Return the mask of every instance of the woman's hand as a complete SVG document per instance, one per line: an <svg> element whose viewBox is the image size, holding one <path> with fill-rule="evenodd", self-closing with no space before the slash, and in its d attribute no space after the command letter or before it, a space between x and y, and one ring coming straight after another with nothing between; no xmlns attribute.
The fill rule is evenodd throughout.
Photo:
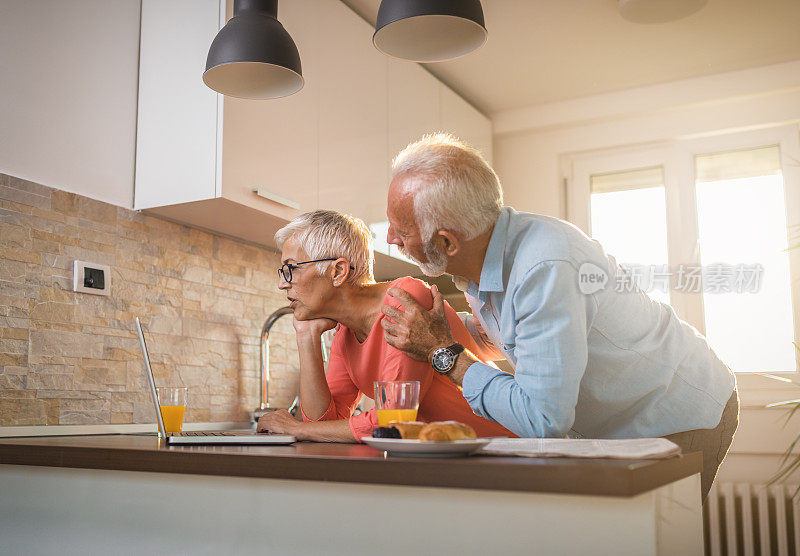
<svg viewBox="0 0 800 556"><path fill-rule="evenodd" d="M298 336L302 336L306 335L319 337L326 331L335 328L338 324L336 321L325 318L321 318L306 320L298 320L295 315L293 319L294 328Z"/></svg>
<svg viewBox="0 0 800 556"><path fill-rule="evenodd" d="M259 420L257 426L257 432L266 432L282 434L289 434L298 438L298 440L302 440L300 432L302 427L302 423L296 419L286 410L282 410L271 411L263 415Z"/></svg>
<svg viewBox="0 0 800 556"><path fill-rule="evenodd" d="M265 414L259 419L257 428L258 432L267 432L293 435L300 441L337 442L343 442L354 443L355 439L349 425L349 419L314 422L303 422L296 420L287 410L277 410Z"/></svg>

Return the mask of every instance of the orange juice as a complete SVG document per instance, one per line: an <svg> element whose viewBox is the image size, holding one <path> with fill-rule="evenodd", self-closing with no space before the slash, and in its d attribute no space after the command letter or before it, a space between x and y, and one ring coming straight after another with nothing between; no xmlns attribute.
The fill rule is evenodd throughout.
<svg viewBox="0 0 800 556"><path fill-rule="evenodd" d="M387 426L391 421L415 421L417 416L417 409L377 409L378 424L381 427Z"/></svg>
<svg viewBox="0 0 800 556"><path fill-rule="evenodd" d="M181 432L186 406L184 405L179 406L175 405L160 405L160 409L166 433Z"/></svg>

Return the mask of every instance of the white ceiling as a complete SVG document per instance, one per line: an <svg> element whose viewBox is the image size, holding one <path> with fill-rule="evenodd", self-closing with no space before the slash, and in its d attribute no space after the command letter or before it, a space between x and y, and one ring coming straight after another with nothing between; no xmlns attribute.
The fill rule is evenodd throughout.
<svg viewBox="0 0 800 556"><path fill-rule="evenodd" d="M486 114L532 105L800 59L800 2L796 0L711 0L698 12L682 20L660 25L640 25L623 20L617 10L617 0L482 0L489 37L483 48L459 60L426 65L430 71ZM381 0L341 0L373 25Z"/></svg>

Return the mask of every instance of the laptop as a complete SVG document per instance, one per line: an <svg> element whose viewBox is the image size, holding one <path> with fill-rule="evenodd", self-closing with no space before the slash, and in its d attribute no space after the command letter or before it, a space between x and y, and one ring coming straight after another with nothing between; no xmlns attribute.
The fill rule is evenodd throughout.
<svg viewBox="0 0 800 556"><path fill-rule="evenodd" d="M164 425L158 402L156 389L147 349L139 318L136 317L135 322L150 388L156 414L159 434L170 445L207 445L211 444L246 445L255 444L259 445L270 444L290 444L295 442L296 438L292 435L265 433L259 433L252 431L190 431L166 434Z"/></svg>

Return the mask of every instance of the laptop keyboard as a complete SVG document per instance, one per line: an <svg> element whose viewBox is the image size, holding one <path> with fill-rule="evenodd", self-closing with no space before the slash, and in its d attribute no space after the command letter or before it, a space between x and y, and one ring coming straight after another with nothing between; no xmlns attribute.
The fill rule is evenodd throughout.
<svg viewBox="0 0 800 556"><path fill-rule="evenodd" d="M179 436L205 436L203 437L212 436L235 436L230 433L220 432L198 431L193 432L188 430L187 432L183 432L179 433Z"/></svg>

